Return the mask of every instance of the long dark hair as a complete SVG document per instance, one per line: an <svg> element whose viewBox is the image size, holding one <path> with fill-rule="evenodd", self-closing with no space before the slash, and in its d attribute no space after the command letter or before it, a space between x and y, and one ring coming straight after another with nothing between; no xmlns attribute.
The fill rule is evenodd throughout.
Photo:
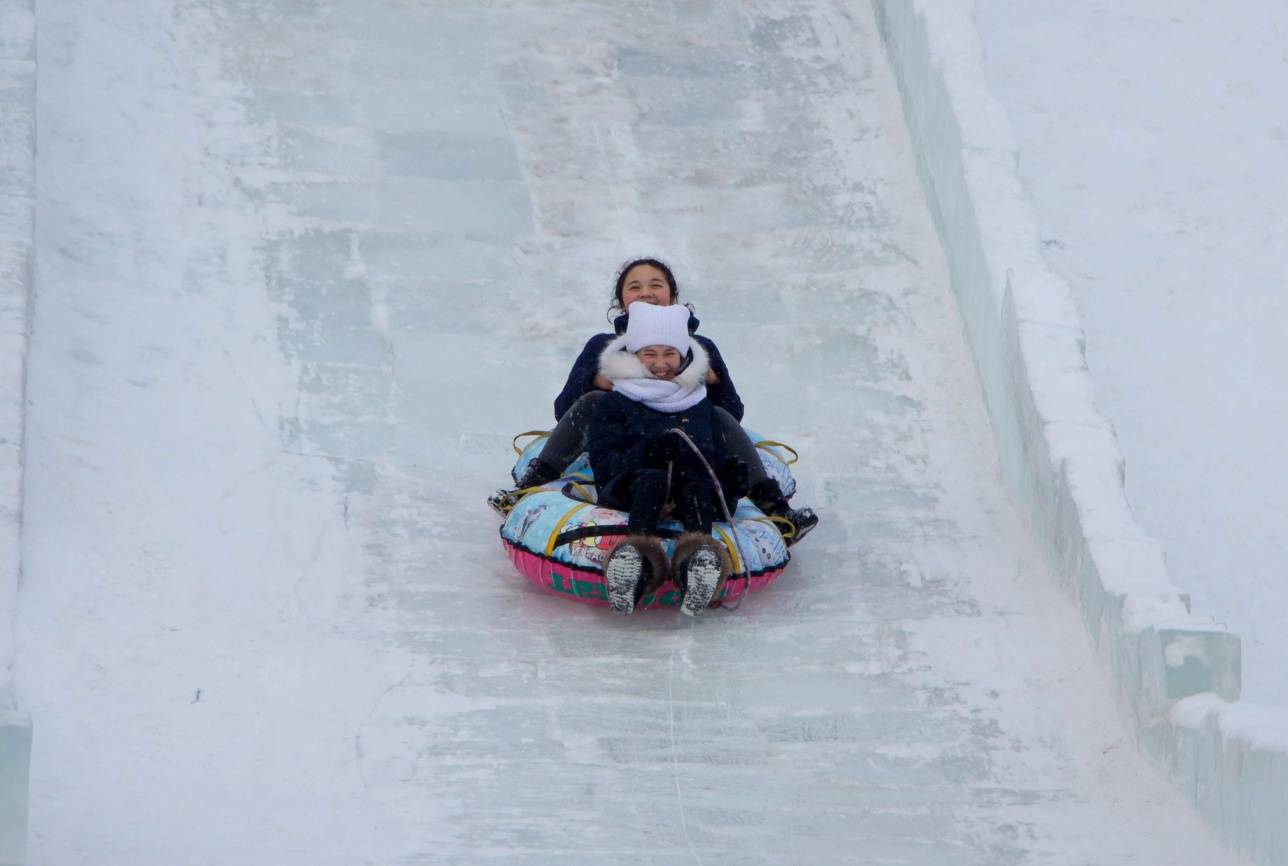
<svg viewBox="0 0 1288 866"><path fill-rule="evenodd" d="M673 273L668 265L656 258L639 258L627 262L619 271L616 278L613 296L610 308L610 314L613 309L625 312L622 304L624 284L630 271L640 265L649 265L662 272L670 290L672 304L679 304L679 288Z"/></svg>

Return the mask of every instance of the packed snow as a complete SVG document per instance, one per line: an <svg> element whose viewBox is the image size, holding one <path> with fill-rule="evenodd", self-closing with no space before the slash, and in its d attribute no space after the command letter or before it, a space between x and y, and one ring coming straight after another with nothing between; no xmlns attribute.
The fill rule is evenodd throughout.
<svg viewBox="0 0 1288 866"><path fill-rule="evenodd" d="M187 864L598 863L1233 864L1135 748L1073 607L1055 590L998 481L989 428L869 6L846 0L617 4L266 0L42 0L40 7L38 270L30 360L24 579L18 605L16 689L37 730L32 760L31 864ZM483 498L507 477L510 434L550 422L550 402L576 350L603 322L614 265L638 251L669 257L750 407L748 420L801 449L799 500L824 514L783 577L732 615L616 617L535 591L511 571Z"/></svg>
<svg viewBox="0 0 1288 866"><path fill-rule="evenodd" d="M1287 582L1283 578L1288 555L1288 453L1282 433L1288 425L1288 394L1281 381L1288 364L1288 293L1284 286L1288 265L1288 121L1282 96L1288 83L1288 6L1269 0L1217 5L1196 0L1142 0L1133 3L975 0L993 90L1007 110L1019 145L1019 172L1035 203L1048 263L1072 285L1086 334L1087 356L1102 407L1116 427L1127 464L1127 491L1140 521L1164 546L1173 580L1192 595L1195 612L1216 616L1243 638L1243 696L1255 702L1288 707Z"/></svg>

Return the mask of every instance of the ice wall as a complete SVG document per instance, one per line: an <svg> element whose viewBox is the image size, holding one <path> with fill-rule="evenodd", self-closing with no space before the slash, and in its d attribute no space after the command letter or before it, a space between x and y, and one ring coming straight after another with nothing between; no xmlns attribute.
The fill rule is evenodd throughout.
<svg viewBox="0 0 1288 866"><path fill-rule="evenodd" d="M33 0L0 0L0 866L23 863L25 856L28 765L31 735L30 720L15 707L12 685L13 645L13 613L20 571L20 528L22 473L22 438L29 295L33 265L32 250L34 222L35 64Z"/></svg>
<svg viewBox="0 0 1288 866"><path fill-rule="evenodd" d="M1015 170L1015 147L1007 120L987 87L970 0L873 0L892 67L896 71L924 187L948 256L951 275L985 393L1005 481L1028 518L1056 574L1077 601L1095 645L1109 663L1144 747L1161 763L1229 842L1269 863L1288 863L1288 805L1284 729L1276 715L1239 704L1240 648L1237 636L1190 611L1189 599L1173 587L1157 543L1143 532L1132 514L1123 489L1124 465L1114 432L1096 407L1083 353L1083 336L1068 287L1047 269L1041 257L1037 230Z"/></svg>

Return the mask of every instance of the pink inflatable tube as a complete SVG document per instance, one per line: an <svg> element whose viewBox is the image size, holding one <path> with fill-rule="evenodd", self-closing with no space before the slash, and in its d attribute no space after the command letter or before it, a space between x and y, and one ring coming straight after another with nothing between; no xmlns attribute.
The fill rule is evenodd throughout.
<svg viewBox="0 0 1288 866"><path fill-rule="evenodd" d="M527 579L542 590L593 605L607 606L607 596L602 573L596 570L578 568L542 557L503 538L504 547L517 570ZM679 592L672 583L666 582L658 592L646 595L638 607L676 607L679 603ZM748 581L742 575L729 580L722 597L723 602L736 601L747 592ZM753 574L750 579L751 591L755 592L772 583L784 570L781 566L761 573Z"/></svg>

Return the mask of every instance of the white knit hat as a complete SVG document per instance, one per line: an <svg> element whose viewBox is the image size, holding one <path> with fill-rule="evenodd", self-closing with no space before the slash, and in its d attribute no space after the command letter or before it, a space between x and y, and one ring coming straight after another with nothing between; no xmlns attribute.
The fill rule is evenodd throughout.
<svg viewBox="0 0 1288 866"><path fill-rule="evenodd" d="M683 305L659 306L639 301L629 305L626 335L627 339L626 349L631 352L637 352L647 346L660 345L673 347L683 355L690 349L688 326L690 310Z"/></svg>

